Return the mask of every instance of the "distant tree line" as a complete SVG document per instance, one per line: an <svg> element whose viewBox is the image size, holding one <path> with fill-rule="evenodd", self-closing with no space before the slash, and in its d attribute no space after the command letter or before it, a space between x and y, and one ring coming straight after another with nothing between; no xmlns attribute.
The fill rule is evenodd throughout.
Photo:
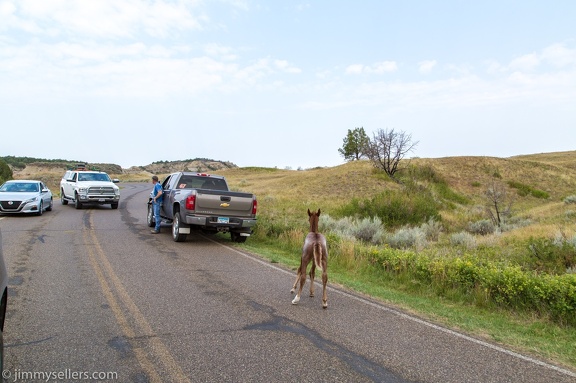
<svg viewBox="0 0 576 383"><path fill-rule="evenodd" d="M85 161L75 161L60 159L48 159L29 157L5 156L0 158L2 160L6 163L14 168L19 169L24 169L28 164L40 162L49 163L59 163L68 164L85 163Z"/></svg>
<svg viewBox="0 0 576 383"><path fill-rule="evenodd" d="M194 159L177 160L171 161L165 160L152 162L152 164L164 164L174 162L191 162L195 161L212 162L219 162L223 163L223 161L218 161L213 159L203 158L196 158Z"/></svg>

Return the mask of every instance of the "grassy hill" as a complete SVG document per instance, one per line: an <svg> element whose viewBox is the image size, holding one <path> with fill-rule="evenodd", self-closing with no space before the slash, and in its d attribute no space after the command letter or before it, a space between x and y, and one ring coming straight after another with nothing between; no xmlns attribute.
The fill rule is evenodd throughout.
<svg viewBox="0 0 576 383"><path fill-rule="evenodd" d="M480 216L486 201L485 192L495 181L503 185L513 201L513 214L534 220L541 223L562 223L566 220L564 214L571 208L562 202L566 197L576 194L576 151L570 152L530 155L507 158L481 157L452 157L429 159L414 159L404 162L407 166L418 169L426 169L428 176L416 178L416 182L424 187L440 183L446 185L451 192L469 201L465 204L457 204L453 208L442 210L442 216L450 223ZM311 169L304 171L297 171L263 168L238 168L222 170L218 173L226 176L232 188L253 192L258 195L263 213L268 207L282 205L286 209L301 209L320 207L328 213L353 198L367 199L376 196L384 190L399 190L401 186L376 169L367 161L354 161L336 167ZM540 198L528 193L522 196L522 190L543 192L548 198ZM441 192L436 192L438 200L444 198Z"/></svg>

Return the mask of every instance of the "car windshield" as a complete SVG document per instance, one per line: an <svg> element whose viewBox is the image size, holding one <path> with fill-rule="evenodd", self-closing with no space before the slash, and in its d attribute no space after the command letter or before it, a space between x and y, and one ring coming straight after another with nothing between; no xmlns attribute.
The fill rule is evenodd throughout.
<svg viewBox="0 0 576 383"><path fill-rule="evenodd" d="M5 192L39 192L39 184L34 182L11 182L3 184L1 188L0 186L0 191Z"/></svg>
<svg viewBox="0 0 576 383"><path fill-rule="evenodd" d="M78 181L105 181L109 182L110 180L109 176L105 173L79 173L78 176Z"/></svg>

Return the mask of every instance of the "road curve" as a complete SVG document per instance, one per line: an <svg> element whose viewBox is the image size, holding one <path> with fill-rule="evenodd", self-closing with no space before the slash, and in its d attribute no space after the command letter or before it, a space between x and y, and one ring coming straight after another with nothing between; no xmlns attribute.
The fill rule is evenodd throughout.
<svg viewBox="0 0 576 383"><path fill-rule="evenodd" d="M39 381L61 377L60 381L79 381L90 377L101 381L140 382L337 382L539 382L576 382L576 373L461 334L414 317L394 308L338 288L329 288L327 310L322 309L320 293L313 298L304 296L297 306L291 304L290 288L295 276L292 272L208 237L193 235L184 243L173 243L166 227L160 235L151 235L145 221L150 184L123 184L121 204L117 211L107 207L89 207L79 210L56 203L53 210L39 217L0 217L4 252L10 277L9 308L4 337L5 346L5 381Z"/></svg>

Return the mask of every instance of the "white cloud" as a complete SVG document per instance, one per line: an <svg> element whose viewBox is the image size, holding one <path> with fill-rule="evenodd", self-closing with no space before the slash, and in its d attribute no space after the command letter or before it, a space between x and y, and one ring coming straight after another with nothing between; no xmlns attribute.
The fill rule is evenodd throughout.
<svg viewBox="0 0 576 383"><path fill-rule="evenodd" d="M527 72L535 70L540 64L540 59L537 54L533 53L521 56L512 60L508 66L510 70Z"/></svg>
<svg viewBox="0 0 576 383"><path fill-rule="evenodd" d="M576 49L572 49L561 43L555 43L545 48L540 52L535 52L527 54L514 58L508 63L502 64L495 60L490 60L486 62L486 66L488 74L508 73L512 73L511 78L522 78L524 73L544 73L552 69L544 67L547 64L553 68L568 68L571 66L576 66Z"/></svg>
<svg viewBox="0 0 576 383"><path fill-rule="evenodd" d="M506 68L496 60L485 60L484 65L488 74L497 74L506 71Z"/></svg>
<svg viewBox="0 0 576 383"><path fill-rule="evenodd" d="M436 66L437 62L436 60L427 60L423 61L418 64L419 68L419 72L423 74L427 74L431 72L434 67Z"/></svg>
<svg viewBox="0 0 576 383"><path fill-rule="evenodd" d="M391 72L395 72L398 68L396 62L392 61L384 61L382 62L378 62L371 65L355 64L349 65L345 70L346 74L382 74Z"/></svg>
<svg viewBox="0 0 576 383"><path fill-rule="evenodd" d="M368 72L371 73L382 74L388 72L395 72L398 68L396 62L392 61L383 61L385 62L380 62L375 64L368 68Z"/></svg>
<svg viewBox="0 0 576 383"><path fill-rule="evenodd" d="M10 16L10 21L3 29L11 28L32 34L53 35L67 35L76 38L83 37L118 38L131 38L142 32L154 37L166 37L179 31L201 29L203 24L208 21L206 16L200 12L193 14L198 8L199 1L178 1L172 2L160 0L147 1L131 0L66 1L58 0L21 0L17 1L3 0L0 4L0 14Z"/></svg>
<svg viewBox="0 0 576 383"><path fill-rule="evenodd" d="M576 65L576 49L572 49L568 48L563 44L558 43L550 46L544 49L542 53L542 59L551 64L557 67L563 67L571 65Z"/></svg>
<svg viewBox="0 0 576 383"><path fill-rule="evenodd" d="M289 64L286 60L274 60L274 63L275 67L284 72L296 74L301 73L301 69L293 66Z"/></svg>
<svg viewBox="0 0 576 383"><path fill-rule="evenodd" d="M238 59L238 55L235 53L233 48L216 44L208 44L204 46L204 51L208 56L220 58L226 61L233 61Z"/></svg>
<svg viewBox="0 0 576 383"><path fill-rule="evenodd" d="M360 64L351 64L353 65L349 65L345 70L346 73L349 74L360 74L362 73L364 69L364 65Z"/></svg>

